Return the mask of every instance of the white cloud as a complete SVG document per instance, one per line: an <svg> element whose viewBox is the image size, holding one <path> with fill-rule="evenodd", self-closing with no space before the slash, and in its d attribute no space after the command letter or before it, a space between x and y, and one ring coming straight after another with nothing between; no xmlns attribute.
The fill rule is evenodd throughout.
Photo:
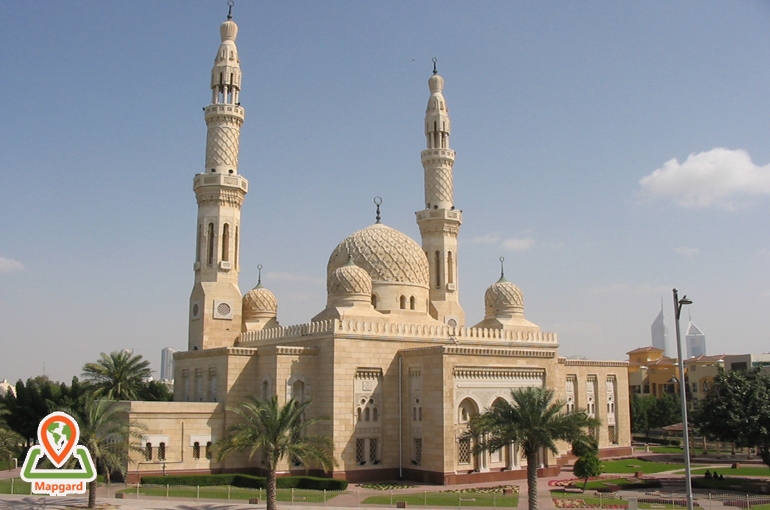
<svg viewBox="0 0 770 510"><path fill-rule="evenodd" d="M471 243L478 244L478 243L491 244L497 244L500 240L500 235L496 233L491 234L487 234L479 237L474 237L471 241Z"/></svg>
<svg viewBox="0 0 770 510"><path fill-rule="evenodd" d="M674 251L678 254L685 256L689 258L693 258L700 253L700 249L698 248L680 246L682 247L677 247Z"/></svg>
<svg viewBox="0 0 770 510"><path fill-rule="evenodd" d="M644 192L650 196L669 198L684 208L709 207L713 206L732 210L745 204L750 195L770 195L770 165L760 166L754 164L746 151L715 148L709 151L689 155L682 164L675 157L639 181Z"/></svg>
<svg viewBox="0 0 770 510"><path fill-rule="evenodd" d="M652 295L665 293L672 291L668 287L660 285L640 284L636 285L632 285L625 283L615 283L606 285L594 287L589 292L593 294L628 294L645 295L652 294Z"/></svg>
<svg viewBox="0 0 770 510"><path fill-rule="evenodd" d="M24 265L20 262L15 260L0 257L0 273L8 273L12 272L21 271L24 269Z"/></svg>
<svg viewBox="0 0 770 510"><path fill-rule="evenodd" d="M524 238L514 238L508 239L502 242L502 248L512 251L525 251L531 249L535 242L534 238L529 237Z"/></svg>

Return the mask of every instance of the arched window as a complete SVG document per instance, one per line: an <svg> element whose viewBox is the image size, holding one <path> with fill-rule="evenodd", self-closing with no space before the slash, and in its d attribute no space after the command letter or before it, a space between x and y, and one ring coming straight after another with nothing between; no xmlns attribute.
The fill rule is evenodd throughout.
<svg viewBox="0 0 770 510"><path fill-rule="evenodd" d="M368 407L366 407L364 411L364 421L368 422L369 420L370 422L370 408Z"/></svg>
<svg viewBox="0 0 770 510"><path fill-rule="evenodd" d="M377 306L377 296L374 294L372 294L371 299L371 303L374 308L378 307Z"/></svg>
<svg viewBox="0 0 770 510"><path fill-rule="evenodd" d="M196 441L193 445L193 459L200 459L200 443Z"/></svg>
<svg viewBox="0 0 770 510"><path fill-rule="evenodd" d="M161 461L165 461L166 459L165 450L165 446L166 446L164 442L160 442L158 448L158 460Z"/></svg>
<svg viewBox="0 0 770 510"><path fill-rule="evenodd" d="M411 296L410 299L410 310L415 310L416 308L416 300L414 296Z"/></svg>
<svg viewBox="0 0 770 510"><path fill-rule="evenodd" d="M304 402L305 398L305 384L302 380L298 380L293 383L292 388L292 398L299 403Z"/></svg>
<svg viewBox="0 0 770 510"><path fill-rule="evenodd" d="M262 383L262 399L264 400L268 400L269 396L269 382L265 379Z"/></svg>
<svg viewBox="0 0 770 510"><path fill-rule="evenodd" d="M379 416L378 415L378 407L374 407L372 411L372 415L373 421L378 421Z"/></svg>
<svg viewBox="0 0 770 510"><path fill-rule="evenodd" d="M436 279L435 284L437 288L441 288L441 255L440 251L435 251L435 264L436 272L435 270Z"/></svg>
<svg viewBox="0 0 770 510"><path fill-rule="evenodd" d="M207 459L211 459L212 457L212 443L213 442L209 441L206 443L205 450L205 458Z"/></svg>
<svg viewBox="0 0 770 510"><path fill-rule="evenodd" d="M238 238L239 230L237 226L235 228L234 249L234 256L233 263L234 261L234 266L237 270L238 260L239 238L239 236Z"/></svg>
<svg viewBox="0 0 770 510"><path fill-rule="evenodd" d="M145 446L144 455L146 461L151 461L152 459L152 444L148 441Z"/></svg>
<svg viewBox="0 0 770 510"><path fill-rule="evenodd" d="M406 297L403 295L401 295L399 301L400 305L400 309L406 309Z"/></svg>
<svg viewBox="0 0 770 510"><path fill-rule="evenodd" d="M359 408L357 408L357 422L360 422L362 418L362 410L359 406Z"/></svg>
<svg viewBox="0 0 770 510"><path fill-rule="evenodd" d="M229 261L229 224L226 223L223 228L222 238L221 243L221 260L225 261Z"/></svg>
<svg viewBox="0 0 770 510"><path fill-rule="evenodd" d="M451 251L447 255L447 279L448 283L454 283L454 264L453 255Z"/></svg>
<svg viewBox="0 0 770 510"><path fill-rule="evenodd" d="M201 244L202 230L202 226L198 224L196 239L196 253L195 260L196 262L200 262L201 256Z"/></svg>
<svg viewBox="0 0 770 510"><path fill-rule="evenodd" d="M207 232L207 265L212 266L214 262L214 224L209 222Z"/></svg>

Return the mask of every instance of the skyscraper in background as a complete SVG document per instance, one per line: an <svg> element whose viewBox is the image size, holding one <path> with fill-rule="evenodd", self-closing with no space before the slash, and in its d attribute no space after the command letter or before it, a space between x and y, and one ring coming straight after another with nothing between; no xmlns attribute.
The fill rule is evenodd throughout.
<svg viewBox="0 0 770 510"><path fill-rule="evenodd" d="M698 356L707 355L706 346L706 337L690 319L686 333L686 352L688 358Z"/></svg>
<svg viewBox="0 0 770 510"><path fill-rule="evenodd" d="M174 349L169 347L165 347L167 348L162 349L161 355L161 359L160 380L173 380L174 376L174 361L173 354L178 351Z"/></svg>
<svg viewBox="0 0 770 510"><path fill-rule="evenodd" d="M665 323L662 299L661 301L661 310L651 326L651 334L652 346L664 350L664 356L672 357L669 351L668 329Z"/></svg>

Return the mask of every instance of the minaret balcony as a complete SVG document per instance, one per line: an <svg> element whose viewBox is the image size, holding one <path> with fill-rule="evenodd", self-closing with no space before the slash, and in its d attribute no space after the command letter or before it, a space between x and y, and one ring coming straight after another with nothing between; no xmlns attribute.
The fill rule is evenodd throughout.
<svg viewBox="0 0 770 510"><path fill-rule="evenodd" d="M195 175L194 180L193 189L196 190L203 187L211 187L234 188L241 189L244 193L248 193L248 181L242 175L231 175L219 173L204 173Z"/></svg>
<svg viewBox="0 0 770 510"><path fill-rule="evenodd" d="M462 214L460 210L442 209L427 209L416 212L417 221L418 223L424 221L435 220L458 223L458 224L462 222Z"/></svg>
<svg viewBox="0 0 770 510"><path fill-rule="evenodd" d="M236 117L242 122L245 117L245 112L244 108L238 105L228 104L212 104L204 108L204 116L206 121L220 117Z"/></svg>
<svg viewBox="0 0 770 510"><path fill-rule="evenodd" d="M455 160L455 151L451 149L445 148L438 148L436 149L426 149L421 152L421 158L423 162L436 159L448 159Z"/></svg>

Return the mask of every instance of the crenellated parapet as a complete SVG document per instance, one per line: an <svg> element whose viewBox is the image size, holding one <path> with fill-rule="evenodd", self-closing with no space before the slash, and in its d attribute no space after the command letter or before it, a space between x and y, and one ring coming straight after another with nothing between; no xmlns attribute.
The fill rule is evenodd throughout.
<svg viewBox="0 0 770 510"><path fill-rule="evenodd" d="M457 344L470 343L501 342L511 344L543 345L552 348L558 346L557 334L539 331L525 331L479 328L452 327L444 325L377 322L329 319L310 323L245 332L241 334L236 342L237 345L246 345L281 339L297 339L315 335L324 335L333 334L340 337L356 337L363 336L385 340L401 340L435 342L449 342Z"/></svg>

